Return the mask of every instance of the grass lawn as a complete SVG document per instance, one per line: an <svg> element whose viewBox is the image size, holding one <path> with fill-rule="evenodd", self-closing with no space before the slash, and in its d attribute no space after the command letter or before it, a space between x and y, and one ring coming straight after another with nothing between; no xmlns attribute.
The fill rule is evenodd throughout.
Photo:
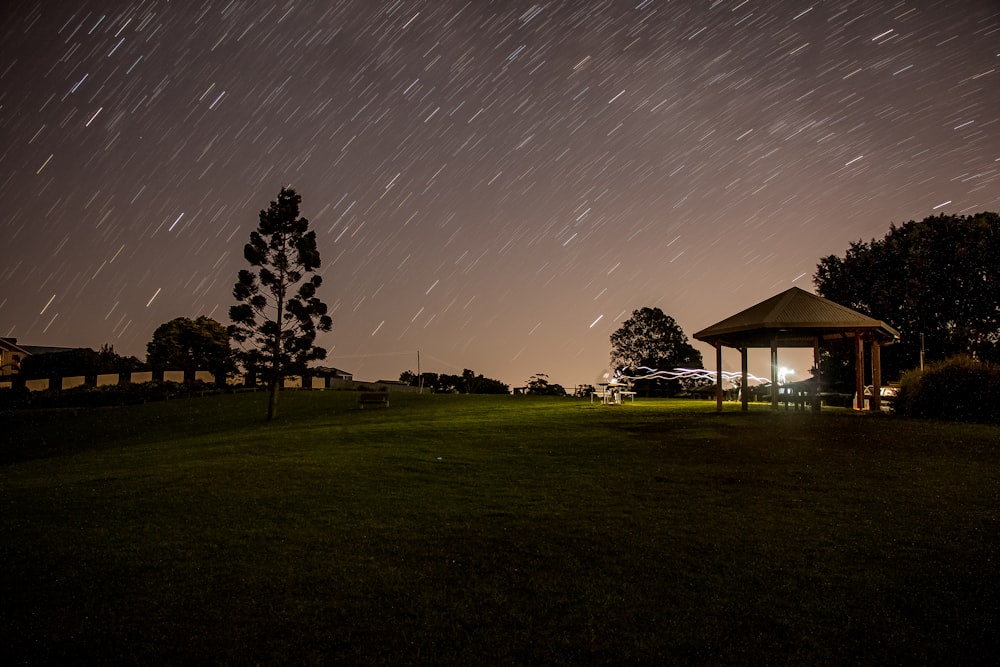
<svg viewBox="0 0 1000 667"><path fill-rule="evenodd" d="M714 403L638 399L634 405L602 406L575 399L480 396L392 395L389 410L358 410L356 393L300 392L283 394L279 421L264 423L265 395L212 396L125 408L0 415L0 652L6 664L159 663L409 664L528 663L986 663L995 660L1000 608L1000 428L855 414L849 411L714 413Z"/></svg>

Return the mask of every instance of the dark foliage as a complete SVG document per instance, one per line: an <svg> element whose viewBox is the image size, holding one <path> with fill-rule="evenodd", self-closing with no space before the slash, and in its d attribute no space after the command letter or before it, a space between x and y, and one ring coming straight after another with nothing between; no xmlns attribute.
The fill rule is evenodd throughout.
<svg viewBox="0 0 1000 667"><path fill-rule="evenodd" d="M882 356L883 375L890 378L899 377L903 371L919 366L922 333L928 360L940 360L963 352L985 361L1000 362L1000 215L985 212L970 216L931 216L919 222L910 221L898 227L893 224L885 238L852 243L843 257L832 255L821 259L813 279L820 295L887 323L900 331L901 341L884 349ZM837 383L853 373L853 362L848 351L832 350L823 369L824 376Z"/></svg>
<svg viewBox="0 0 1000 667"><path fill-rule="evenodd" d="M327 352L314 344L318 331L329 331L333 325L326 304L315 295L323 280L315 271L321 266L314 230L309 232L307 219L299 217L300 196L291 188L283 187L269 208L260 212L258 228L250 234L250 241L244 246L244 256L253 270L242 269L232 292L238 303L230 308L231 325L229 331L232 338L243 346L235 355L245 366L260 369L269 387L268 420L276 415L278 392L286 375L303 374L309 362L325 359Z"/></svg>
<svg viewBox="0 0 1000 667"><path fill-rule="evenodd" d="M201 316L194 320L184 317L176 318L159 326L155 331L151 340L147 345L147 360L152 367L158 369L179 369L184 371L185 383L189 384L194 383L196 370L207 370L213 373L218 381L223 381L227 373L235 370L227 329L211 318Z"/></svg>
<svg viewBox="0 0 1000 667"><path fill-rule="evenodd" d="M547 374L541 373L537 373L528 380L527 387L527 393L532 395L549 396L567 396L565 388L556 383L550 383Z"/></svg>
<svg viewBox="0 0 1000 667"><path fill-rule="evenodd" d="M903 374L899 393L894 401L894 410L906 416L975 422L1000 423L1000 365L979 362L965 355L960 355L927 366L924 371L916 369Z"/></svg>
<svg viewBox="0 0 1000 667"><path fill-rule="evenodd" d="M201 396L222 391L213 385L200 382L189 384L181 384L170 382L147 382L139 384L124 384L95 387L84 385L64 390L29 391L22 388L0 389L0 410L25 409L92 408L131 405L160 401L187 396Z"/></svg>
<svg viewBox="0 0 1000 667"><path fill-rule="evenodd" d="M633 312L631 317L611 335L611 367L633 377L640 376L658 370L671 370L675 368L703 368L703 360L700 352L691 346L684 332L672 317L665 314L658 308L645 307ZM680 380L649 379L634 381L634 387L640 395L675 395L687 387Z"/></svg>
<svg viewBox="0 0 1000 667"><path fill-rule="evenodd" d="M408 370L400 374L400 381L412 386L420 386L437 393L495 394L510 394L509 386L497 380L485 377L481 374L477 375L471 370L464 369L462 375L454 375L423 372L419 376Z"/></svg>
<svg viewBox="0 0 1000 667"><path fill-rule="evenodd" d="M112 346L105 343L98 352L88 348L79 348L65 351L30 355L21 362L19 378L23 380L81 376L92 377L102 374L127 373L146 369L146 365L134 356L123 357L115 353Z"/></svg>

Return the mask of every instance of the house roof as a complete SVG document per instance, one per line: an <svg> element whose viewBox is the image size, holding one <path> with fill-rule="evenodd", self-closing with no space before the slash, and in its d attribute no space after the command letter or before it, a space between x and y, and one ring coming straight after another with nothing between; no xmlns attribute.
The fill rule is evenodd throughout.
<svg viewBox="0 0 1000 667"><path fill-rule="evenodd" d="M321 366L317 366L310 369L311 373L318 375L327 375L337 377L349 377L353 378L353 373L333 367Z"/></svg>
<svg viewBox="0 0 1000 667"><path fill-rule="evenodd" d="M715 345L717 343L731 347L770 347L773 341L779 347L812 347L816 340L830 340L863 336L876 339L885 345L899 339L899 332L887 324L829 300L793 287L725 319L694 334L695 339Z"/></svg>
<svg viewBox="0 0 1000 667"><path fill-rule="evenodd" d="M28 355L30 352L22 346L18 345L16 338L8 338L0 337L0 349L16 353Z"/></svg>

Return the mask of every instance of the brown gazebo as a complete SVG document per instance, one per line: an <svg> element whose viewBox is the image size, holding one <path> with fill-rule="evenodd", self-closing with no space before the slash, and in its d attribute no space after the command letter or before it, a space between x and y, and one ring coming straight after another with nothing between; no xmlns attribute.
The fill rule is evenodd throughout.
<svg viewBox="0 0 1000 667"><path fill-rule="evenodd" d="M898 341L899 333L887 324L824 298L814 295L795 286L696 333L692 337L715 346L717 370L716 395L718 410L722 411L722 346L740 350L742 362L742 409L747 410L747 352L749 348L771 348L771 402L774 409L778 407L777 351L779 347L813 348L815 372L812 396L813 410L820 409L820 381L819 366L820 344L834 340L851 339L855 341L856 365L856 408L864 409L864 346L867 341L871 348L873 390L870 404L871 410L879 410L881 384L880 347Z"/></svg>

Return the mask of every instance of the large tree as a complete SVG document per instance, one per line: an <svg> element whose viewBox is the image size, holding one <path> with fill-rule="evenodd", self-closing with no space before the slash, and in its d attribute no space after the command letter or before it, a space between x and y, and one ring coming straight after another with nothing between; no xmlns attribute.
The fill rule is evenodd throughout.
<svg viewBox="0 0 1000 667"><path fill-rule="evenodd" d="M635 370L644 367L660 370L670 370L680 367L701 367L703 363L701 353L690 345L684 332L672 317L666 314L659 308L645 307L634 312L610 337L612 346L611 363L615 369Z"/></svg>
<svg viewBox="0 0 1000 667"><path fill-rule="evenodd" d="M154 368L160 370L176 369L184 371L185 384L194 383L196 371L207 370L214 374L218 383L232 368L232 357L227 329L213 319L204 316L200 316L194 320L184 317L179 317L162 324L154 331L152 338L147 345L147 361Z"/></svg>
<svg viewBox="0 0 1000 667"><path fill-rule="evenodd" d="M701 368L703 364L701 353L691 346L686 335L674 319L659 308L645 307L635 311L611 336L611 367L633 377L657 371L668 371L677 368ZM649 379L637 382L637 389L649 394L674 394L682 384L676 380Z"/></svg>
<svg viewBox="0 0 1000 667"><path fill-rule="evenodd" d="M813 281L820 295L888 323L901 332L900 344L887 347L882 356L883 373L890 379L919 364L922 335L928 361L964 352L986 361L1000 361L1000 215L985 212L969 216L931 216L919 222L909 221L898 227L893 224L884 238L852 243L843 257L832 255L821 258ZM850 366L849 356L834 349L829 370Z"/></svg>
<svg viewBox="0 0 1000 667"><path fill-rule="evenodd" d="M244 246L244 256L253 270L241 269L232 293L239 303L230 308L230 317L233 323L229 330L232 338L244 346L236 354L245 366L257 368L265 375L269 390L267 418L272 420L277 414L278 392L286 376L304 373L308 362L326 358L327 350L314 344L318 331L329 331L333 325L326 306L315 294L323 280L315 271L321 266L315 232L308 229L308 221L299 215L300 196L291 188L283 187L268 209L260 211L258 228L250 234L250 241Z"/></svg>
<svg viewBox="0 0 1000 667"><path fill-rule="evenodd" d="M531 395L550 396L566 396L566 392L564 387L557 383L550 383L548 374L543 373L536 373L530 377L527 383L526 393Z"/></svg>

